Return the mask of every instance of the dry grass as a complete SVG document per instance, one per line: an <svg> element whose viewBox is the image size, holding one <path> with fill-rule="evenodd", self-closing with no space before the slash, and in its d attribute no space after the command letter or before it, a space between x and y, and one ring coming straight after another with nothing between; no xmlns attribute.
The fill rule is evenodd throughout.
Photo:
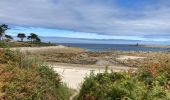
<svg viewBox="0 0 170 100"><path fill-rule="evenodd" d="M170 53L166 52L126 52L122 51L106 52L86 52L82 49L78 48L66 47L67 48L54 49L40 50L33 52L32 53L32 54L37 56L42 59L48 62L66 63L77 64L92 65L96 64L97 61L101 60L106 61L112 63L114 63L131 67L139 67L144 65L150 62L159 62L161 59L166 60L170 60ZM141 57L145 57L141 59L132 59L120 60L116 59L121 55L132 56Z"/></svg>
<svg viewBox="0 0 170 100"><path fill-rule="evenodd" d="M53 46L51 47L38 47L40 48L34 47L28 48L24 48L25 51L27 51L31 52L31 55L35 56L35 55L41 59L47 62L64 63L76 64L91 65L97 64L98 61L101 61L108 62L113 65L116 64L132 67L139 67L144 65L150 62L159 62L161 59L166 60L170 60L170 53L168 52L131 52L121 51L103 52L85 52L85 50L80 48L71 47L59 46ZM131 56L140 57L145 57L141 59L128 59L122 60L116 59L121 55Z"/></svg>
<svg viewBox="0 0 170 100"><path fill-rule="evenodd" d="M158 63L162 61L170 61L170 53L168 52L123 52L118 54L123 55L133 56L142 57L146 57L142 59L130 59L124 60L112 59L115 60L116 62L120 62L118 63L131 67L136 67L140 68L142 66L146 66L150 63Z"/></svg>
<svg viewBox="0 0 170 100"><path fill-rule="evenodd" d="M33 55L38 55L36 56L48 62L53 62L64 63L79 64L95 64L96 62L96 60L91 58L85 57L83 54L84 50L83 49L75 48L68 47L66 48L57 49L43 50L38 52L38 51L30 53Z"/></svg>

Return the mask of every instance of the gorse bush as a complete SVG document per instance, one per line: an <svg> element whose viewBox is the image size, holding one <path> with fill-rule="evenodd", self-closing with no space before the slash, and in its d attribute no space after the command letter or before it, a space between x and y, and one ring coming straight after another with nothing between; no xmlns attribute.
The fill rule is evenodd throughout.
<svg viewBox="0 0 170 100"><path fill-rule="evenodd" d="M12 51L8 49L0 51L0 100L48 100L68 100L68 99L70 95L70 90L61 82L61 78L58 74L53 71L53 69L46 65L41 62L35 58L31 56L27 55L27 53L22 53L18 51Z"/></svg>
<svg viewBox="0 0 170 100"><path fill-rule="evenodd" d="M105 73L100 73L96 75L92 73L91 73L89 77L86 77L79 94L78 99L79 100L170 100L170 77L169 79L170 72L169 68L170 68L169 64L167 62L165 63L161 63L157 64L157 63L150 64L150 66L141 68L137 71L134 73L123 72L117 73L113 72L109 73L106 70Z"/></svg>

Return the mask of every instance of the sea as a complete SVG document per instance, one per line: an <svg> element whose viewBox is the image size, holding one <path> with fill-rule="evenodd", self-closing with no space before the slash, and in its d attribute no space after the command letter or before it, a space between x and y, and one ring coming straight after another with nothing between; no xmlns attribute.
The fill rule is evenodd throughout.
<svg viewBox="0 0 170 100"><path fill-rule="evenodd" d="M77 43L59 43L59 44L67 46L78 47L86 49L88 51L102 51L102 52L115 50L124 51L143 51L148 52L152 51L153 52L166 51L170 51L170 49L164 48L151 48L139 46L124 44L93 44Z"/></svg>
<svg viewBox="0 0 170 100"><path fill-rule="evenodd" d="M107 40L103 45L104 40L99 40L83 39L71 38L55 37L40 37L42 41L43 42L50 43L48 42L53 43L64 45L67 46L77 47L86 49L86 51L103 51L101 52L107 51L105 52L114 50L125 51L143 51L147 52L151 51L153 52L166 51L170 51L170 49L164 48L151 48L139 46L135 46L134 44L136 43L145 44L147 45L149 43L144 42L140 43L140 41L133 41L117 40ZM12 37L16 40L18 40L18 38L16 36ZM120 43L118 44L106 44L108 43ZM126 44L120 44L121 42L124 43L128 43ZM166 44L161 43L164 45ZM26 39L25 41L27 41ZM152 43L151 41L150 43ZM92 43L89 43L90 42Z"/></svg>
<svg viewBox="0 0 170 100"><path fill-rule="evenodd" d="M83 39L73 38L57 37L41 37L42 42L47 42L59 44L67 46L78 47L86 49L86 51L103 51L101 52L107 51L105 52L113 50L126 51L143 51L147 52L151 51L153 52L166 51L170 51L170 49L164 48L151 48L139 46L135 46L136 43L148 45L148 44L152 44L153 42L154 41L149 42L141 41L137 41L121 40L114 40L116 39L110 40L106 40L100 39L102 40L90 39ZM168 45L160 42L159 43L155 42L154 42L155 44L164 45Z"/></svg>

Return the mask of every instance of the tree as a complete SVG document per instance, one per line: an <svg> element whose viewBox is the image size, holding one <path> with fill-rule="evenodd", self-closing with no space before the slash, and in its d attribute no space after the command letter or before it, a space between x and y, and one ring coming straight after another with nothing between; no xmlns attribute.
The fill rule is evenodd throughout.
<svg viewBox="0 0 170 100"><path fill-rule="evenodd" d="M37 34L33 33L30 33L30 36L27 37L28 40L31 40L31 42L36 42L34 41L39 42L41 41Z"/></svg>
<svg viewBox="0 0 170 100"><path fill-rule="evenodd" d="M5 35L5 38L13 40L13 37L10 35Z"/></svg>
<svg viewBox="0 0 170 100"><path fill-rule="evenodd" d="M5 35L5 31L9 29L8 26L9 25L3 24L1 25L0 26L0 41L4 39L3 38Z"/></svg>
<svg viewBox="0 0 170 100"><path fill-rule="evenodd" d="M18 33L17 37L21 39L22 43L23 41L23 39L27 36L23 33Z"/></svg>
<svg viewBox="0 0 170 100"><path fill-rule="evenodd" d="M41 40L38 36L36 39L36 42L41 42Z"/></svg>
<svg viewBox="0 0 170 100"><path fill-rule="evenodd" d="M9 35L5 35L5 42L9 42L9 41L13 40L13 37Z"/></svg>

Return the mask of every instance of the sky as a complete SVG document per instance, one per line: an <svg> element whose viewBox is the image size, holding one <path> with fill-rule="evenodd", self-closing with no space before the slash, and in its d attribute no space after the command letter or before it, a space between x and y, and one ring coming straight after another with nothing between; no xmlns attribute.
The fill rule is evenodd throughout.
<svg viewBox="0 0 170 100"><path fill-rule="evenodd" d="M20 32L26 33L27 35L30 33L36 33L41 36L49 36L74 38L95 39L115 39L132 40L160 42L165 42L170 41L170 0L0 0L0 24L8 24L11 29L6 32L9 34L15 36Z"/></svg>

